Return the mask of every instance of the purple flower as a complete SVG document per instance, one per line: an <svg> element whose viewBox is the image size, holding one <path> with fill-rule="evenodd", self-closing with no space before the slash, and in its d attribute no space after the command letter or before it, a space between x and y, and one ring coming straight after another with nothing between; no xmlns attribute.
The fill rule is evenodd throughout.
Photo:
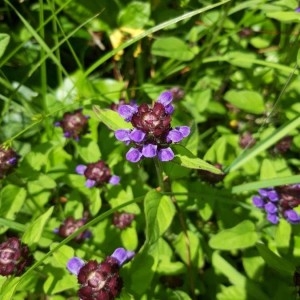
<svg viewBox="0 0 300 300"><path fill-rule="evenodd" d="M20 157L13 149L8 147L0 146L0 179L3 178L11 172L17 165L18 161Z"/></svg>
<svg viewBox="0 0 300 300"><path fill-rule="evenodd" d="M286 219L289 223L294 224L300 223L300 216L293 208L297 207L300 203L300 188L299 184L291 184L293 185L278 186L274 188L265 188L259 190L259 195L253 196L252 200L253 204L257 207L265 210L267 214L267 220L273 224L278 224L280 216Z"/></svg>
<svg viewBox="0 0 300 300"><path fill-rule="evenodd" d="M113 252L114 253L110 256L114 258L118 261L119 266L121 266L126 262L130 260L134 257L135 253L136 252L130 251L128 251L123 248L118 248Z"/></svg>
<svg viewBox="0 0 300 300"><path fill-rule="evenodd" d="M112 175L110 170L106 163L104 161L100 160L98 162L85 165L78 165L76 168L76 172L77 174L85 176L86 180L85 185L86 187L91 188L95 186L98 187L108 183L113 185L117 185L120 181L120 177L115 175Z"/></svg>
<svg viewBox="0 0 300 300"><path fill-rule="evenodd" d="M168 148L164 148L159 150L158 152L158 156L159 160L164 161L169 161L173 159L174 158L174 154L171 148L170 147Z"/></svg>
<svg viewBox="0 0 300 300"><path fill-rule="evenodd" d="M86 224L86 218L84 218L77 220L71 216L66 218L59 228L55 230L55 233L64 238L68 237L85 224ZM87 230L85 230L77 235L74 239L77 242L82 242L87 238L91 237L91 232Z"/></svg>
<svg viewBox="0 0 300 300"><path fill-rule="evenodd" d="M107 256L103 262L99 263L95 260L91 260L86 263L78 257L74 257L69 260L67 264L67 268L72 274L76 275L80 286L78 293L80 300L100 299L115 299L120 293L123 286L123 282L119 272L120 267L126 262L132 259L135 254L134 252L126 250L122 248L117 248L111 256Z"/></svg>
<svg viewBox="0 0 300 300"><path fill-rule="evenodd" d="M131 162L135 163L139 161L142 157L142 153L137 149L135 148L131 148L126 154L126 159Z"/></svg>
<svg viewBox="0 0 300 300"><path fill-rule="evenodd" d="M277 214L267 214L267 220L273 224L278 224L279 220L279 216L278 218Z"/></svg>
<svg viewBox="0 0 300 300"><path fill-rule="evenodd" d="M123 213L115 212L113 216L113 225L118 228L120 229L124 229L130 226L135 217L135 215L131 213L121 212Z"/></svg>
<svg viewBox="0 0 300 300"><path fill-rule="evenodd" d="M297 224L300 223L300 217L298 213L292 209L291 209L284 211L285 218L286 216L287 221L293 224Z"/></svg>
<svg viewBox="0 0 300 300"><path fill-rule="evenodd" d="M54 123L54 126L62 128L64 133L64 137L68 138L72 138L79 141L79 137L84 134L88 132L88 122L89 116L87 116L83 115L82 111L83 110L79 109L73 112L66 112L63 116L62 120Z"/></svg>
<svg viewBox="0 0 300 300"><path fill-rule="evenodd" d="M257 207L259 208L263 208L265 205L265 203L262 197L256 195L256 197L255 195L252 199L253 204Z"/></svg>
<svg viewBox="0 0 300 300"><path fill-rule="evenodd" d="M85 262L81 259L77 257L74 257L68 261L67 264L67 268L72 274L77 276L80 270L85 264Z"/></svg>
<svg viewBox="0 0 300 300"><path fill-rule="evenodd" d="M142 154L144 157L151 158L156 156L157 154L157 145L150 144L146 144L148 145L143 146L142 150Z"/></svg>
<svg viewBox="0 0 300 300"><path fill-rule="evenodd" d="M172 106L173 94L171 91L166 91L161 94L156 102L151 106L144 104L137 106L124 105L120 106L118 112L126 121L130 122L134 128L132 130L124 129L115 130L115 137L126 144L132 146L125 156L127 160L135 163L139 161L143 158L152 158L157 156L160 161L169 161L174 158L174 154L170 147L171 143L177 143L190 134L190 128L187 126L180 126L173 128L171 126L171 115L173 112L174 107Z"/></svg>
<svg viewBox="0 0 300 300"><path fill-rule="evenodd" d="M298 7L295 9L295 13L296 12L300 13L300 7Z"/></svg>
<svg viewBox="0 0 300 300"><path fill-rule="evenodd" d="M133 115L137 112L137 108L136 106L126 105L120 105L118 109L118 113L127 121L130 121Z"/></svg>
<svg viewBox="0 0 300 300"><path fill-rule="evenodd" d="M5 276L13 275L18 276L24 273L26 267L32 264L32 256L27 245L22 244L19 238L15 237L11 237L0 244L0 275Z"/></svg>

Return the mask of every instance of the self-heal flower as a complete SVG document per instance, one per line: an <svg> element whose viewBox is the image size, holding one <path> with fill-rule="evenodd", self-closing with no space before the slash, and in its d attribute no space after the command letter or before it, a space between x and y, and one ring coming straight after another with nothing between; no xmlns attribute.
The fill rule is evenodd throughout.
<svg viewBox="0 0 300 300"><path fill-rule="evenodd" d="M179 126L172 129L171 122L171 115L173 112L174 108L172 104L173 98L173 93L170 91L165 91L159 96L157 101L151 106L144 103L138 106L124 105L119 106L118 111L121 117L123 117L127 122L131 122L133 129L120 129L115 131L115 135L116 139L123 142L131 147L126 154L126 159L129 161L134 163L139 161L143 158L151 158L158 157L159 160L164 161L169 161L173 159L174 155L173 151L170 147L172 143L177 143L181 141L190 134L190 128L187 126Z"/></svg>
<svg viewBox="0 0 300 300"><path fill-rule="evenodd" d="M68 138L72 138L76 140L79 140L80 136L84 134L88 131L88 122L89 116L87 116L83 115L82 110L80 109L73 112L66 112L63 116L62 120L54 123L54 125L62 128L64 133L64 137Z"/></svg>
<svg viewBox="0 0 300 300"><path fill-rule="evenodd" d="M85 218L77 219L79 220L74 219L74 217L70 216L71 217L67 217L61 225L55 231L58 235L64 238L65 238L72 234L86 223L87 219ZM77 242L81 242L90 237L91 236L91 232L87 230L85 230L79 234L73 239Z"/></svg>
<svg viewBox="0 0 300 300"><path fill-rule="evenodd" d="M117 248L111 256L107 256L103 262L99 263L97 261L93 260L86 262L77 257L74 257L68 261L67 268L72 274L76 275L80 286L78 294L81 300L102 299L115 299L120 293L123 286L123 282L119 272L121 266L128 261L132 259L135 254L134 252L126 250L122 248Z"/></svg>
<svg viewBox="0 0 300 300"><path fill-rule="evenodd" d="M258 191L260 195L255 195L252 199L253 204L257 207L266 211L268 221L273 224L278 224L281 215L285 219L292 224L300 224L300 215L293 209L300 205L300 184L295 184L293 185L280 186L273 188L265 188Z"/></svg>
<svg viewBox="0 0 300 300"><path fill-rule="evenodd" d="M119 184L120 180L120 176L112 175L110 169L104 161L101 160L97 162L84 165L78 165L76 168L76 173L85 176L86 180L86 184L85 182L86 187L90 188L95 187L99 187L103 185L108 183L109 184L115 185Z"/></svg>
<svg viewBox="0 0 300 300"><path fill-rule="evenodd" d="M20 156L11 148L7 148L3 146L0 146L0 179L4 177L12 171L16 166L18 162Z"/></svg>
<svg viewBox="0 0 300 300"><path fill-rule="evenodd" d="M32 263L32 255L30 254L28 246L21 243L20 239L16 237L11 237L6 241L0 244L0 275L5 276L13 275L18 276L24 273L26 267Z"/></svg>
<svg viewBox="0 0 300 300"><path fill-rule="evenodd" d="M121 212L123 213L115 212L113 216L113 225L118 228L120 229L124 229L130 226L135 217L135 215L131 213Z"/></svg>

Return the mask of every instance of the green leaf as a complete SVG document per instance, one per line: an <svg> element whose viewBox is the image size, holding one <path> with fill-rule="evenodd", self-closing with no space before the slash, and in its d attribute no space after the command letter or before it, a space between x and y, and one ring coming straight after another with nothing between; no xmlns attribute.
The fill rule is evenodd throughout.
<svg viewBox="0 0 300 300"><path fill-rule="evenodd" d="M98 106L94 106L93 109L95 113L101 122L102 122L109 128L114 131L120 129L128 129L132 128L132 126L130 122L126 122L118 113L110 109L102 109Z"/></svg>
<svg viewBox="0 0 300 300"><path fill-rule="evenodd" d="M85 138L84 138L80 140L80 143L76 144L76 146L78 150L78 152L81 157L85 162L90 163L94 162L100 159L101 155L99 147L96 141Z"/></svg>
<svg viewBox="0 0 300 300"><path fill-rule="evenodd" d="M170 198L159 193L155 191L151 191L147 193L144 202L145 209L146 227L146 237L150 245L151 244L157 241L163 234L167 230L171 223L175 214L175 209L173 204Z"/></svg>
<svg viewBox="0 0 300 300"><path fill-rule="evenodd" d="M118 18L118 22L121 27L128 27L137 29L139 28L143 28L147 23L149 19L150 15L150 4L148 3L136 1L132 1L127 7L121 11Z"/></svg>
<svg viewBox="0 0 300 300"><path fill-rule="evenodd" d="M300 17L299 13L291 11L278 11L274 12L270 12L266 14L267 17L275 19L282 22L289 22L287 23L294 22L298 22L300 21Z"/></svg>
<svg viewBox="0 0 300 300"><path fill-rule="evenodd" d="M255 114L262 114L265 110L264 102L262 96L258 93L254 91L249 91L243 90L245 91L230 90L224 95L224 99L234 105L238 108L244 111Z"/></svg>
<svg viewBox="0 0 300 300"><path fill-rule="evenodd" d="M261 256L268 265L272 268L279 272L291 277L295 270L295 266L291 263L285 259L279 256L273 252L265 245L261 243L260 243L256 245L256 246Z"/></svg>
<svg viewBox="0 0 300 300"><path fill-rule="evenodd" d="M209 243L210 247L214 249L227 250L241 249L254 246L258 239L258 235L252 222L248 220L245 220L234 227L229 229L226 229L221 231L210 239Z"/></svg>
<svg viewBox="0 0 300 300"><path fill-rule="evenodd" d="M252 53L247 53L235 51L227 54L226 59L227 57L228 63L229 63L233 65L245 68L251 68L256 57L256 55Z"/></svg>
<svg viewBox="0 0 300 300"><path fill-rule="evenodd" d="M178 60L183 61L188 61L194 58L194 54L185 42L175 37L162 37L164 38L159 38L154 41L151 51L153 55L161 56Z"/></svg>
<svg viewBox="0 0 300 300"><path fill-rule="evenodd" d="M45 213L40 216L28 226L23 235L22 240L25 244L30 245L36 244L40 239L42 235L44 228L48 221L53 211L54 207L52 205Z"/></svg>
<svg viewBox="0 0 300 300"><path fill-rule="evenodd" d="M187 149L184 146L180 145L173 145L172 147L175 151L175 157L172 161L172 163L176 163L184 167L194 169L200 169L208 171L217 174L222 174L223 172L212 165L201 159L195 156Z"/></svg>
<svg viewBox="0 0 300 300"><path fill-rule="evenodd" d="M273 132L269 136L258 143L252 148L251 149L244 152L235 159L231 164L225 171L226 172L232 171L237 169L240 167L252 158L256 156L259 153L265 150L272 145L284 137L290 134L290 132L299 126L300 126L300 117L297 116L286 124L284 124L274 132Z"/></svg>
<svg viewBox="0 0 300 300"><path fill-rule="evenodd" d="M286 221L285 219L281 218L279 224L276 226L275 239L277 249L282 253L287 253L288 250L290 245L291 233L292 231L291 224Z"/></svg>
<svg viewBox="0 0 300 300"><path fill-rule="evenodd" d="M8 44L10 40L10 36L9 35L4 33L0 33L0 58L2 57Z"/></svg>
<svg viewBox="0 0 300 300"><path fill-rule="evenodd" d="M12 185L11 186L10 184L3 187L0 193L0 217L8 219L13 220L15 219L15 215L22 207L26 198L26 190L23 188ZM3 233L7 228L6 226L0 227L0 232ZM13 227L10 229L14 229Z"/></svg>

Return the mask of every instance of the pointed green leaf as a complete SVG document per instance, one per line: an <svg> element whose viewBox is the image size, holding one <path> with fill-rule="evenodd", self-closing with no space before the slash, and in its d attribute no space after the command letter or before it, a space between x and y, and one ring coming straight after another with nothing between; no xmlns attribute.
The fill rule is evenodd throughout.
<svg viewBox="0 0 300 300"><path fill-rule="evenodd" d="M4 33L0 33L0 58L2 57L8 44L10 40L10 36L9 35Z"/></svg>
<svg viewBox="0 0 300 300"><path fill-rule="evenodd" d="M209 243L210 247L215 249L226 250L241 249L253 246L257 242L258 238L258 234L255 230L254 224L248 220L245 220L232 228L221 231L210 239Z"/></svg>
<svg viewBox="0 0 300 300"><path fill-rule="evenodd" d="M295 266L291 263L285 259L279 256L270 250L267 246L262 243L260 243L256 245L256 246L261 256L268 265L272 268L281 273L291 277L295 270Z"/></svg>
<svg viewBox="0 0 300 300"><path fill-rule="evenodd" d="M114 131L120 129L126 129L132 128L132 126L130 122L126 122L118 113L110 109L102 109L98 106L94 106L93 109L95 113L101 122L102 122L109 128Z"/></svg>
<svg viewBox="0 0 300 300"><path fill-rule="evenodd" d="M23 235L22 240L25 244L30 245L37 243L40 239L45 226L53 211L54 207L52 205L45 213L40 216L33 222L28 226Z"/></svg>
<svg viewBox="0 0 300 300"><path fill-rule="evenodd" d="M223 172L212 165L201 159L192 154L188 149L181 145L173 145L172 147L175 151L175 158L171 162L176 163L184 167L194 169L200 169L208 171L217 174L222 174Z"/></svg>
<svg viewBox="0 0 300 300"><path fill-rule="evenodd" d="M230 90L225 94L224 99L238 108L244 111L255 114L260 114L264 112L265 111L265 107L263 99L261 95L257 92L244 90L245 91Z"/></svg>
<svg viewBox="0 0 300 300"><path fill-rule="evenodd" d="M147 193L144 202L145 207L146 227L146 236L149 243L153 243L159 239L167 229L170 225L175 214L175 210L174 205L169 197L163 195L155 191L151 191Z"/></svg>

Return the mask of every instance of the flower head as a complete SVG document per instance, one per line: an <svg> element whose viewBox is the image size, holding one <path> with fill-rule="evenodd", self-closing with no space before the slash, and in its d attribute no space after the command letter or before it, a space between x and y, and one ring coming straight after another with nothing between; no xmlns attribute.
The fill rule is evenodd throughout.
<svg viewBox="0 0 300 300"><path fill-rule="evenodd" d="M57 230L55 230L56 233L62 237L65 238L72 234L86 223L86 218L84 218L77 220L70 216L71 217L67 217ZM77 235L74 239L77 242L81 242L90 237L91 236L91 232L87 230L85 230Z"/></svg>
<svg viewBox="0 0 300 300"><path fill-rule="evenodd" d="M15 237L11 237L6 241L0 244L0 275L5 276L14 275L19 276L24 272L26 267L32 263L32 257L27 246L21 243L19 239Z"/></svg>
<svg viewBox="0 0 300 300"><path fill-rule="evenodd" d="M79 175L84 175L86 179L86 187L90 188L96 186L94 187L99 187L103 185L108 183L114 185L115 185L119 184L120 178L119 176L113 175L111 173L110 169L104 161L100 160L98 162L85 165L78 165L76 168L76 173L81 174Z"/></svg>
<svg viewBox="0 0 300 300"><path fill-rule="evenodd" d="M123 286L123 282L119 272L120 267L126 262L132 259L135 254L131 251L128 251L122 248L117 248L111 256L107 256L103 262L99 263L97 261L93 260L86 262L77 257L74 257L68 261L67 266L68 270L73 274L77 276L80 287L78 293L81 300L100 299L115 299L120 293Z"/></svg>
<svg viewBox="0 0 300 300"><path fill-rule="evenodd" d="M20 156L11 148L6 148L2 146L0 146L0 179L4 177L12 171L16 166L18 162Z"/></svg>
<svg viewBox="0 0 300 300"><path fill-rule="evenodd" d="M81 135L86 133L88 130L88 122L89 116L87 116L83 115L82 110L80 109L73 112L66 112L63 116L62 120L55 123L55 126L61 127L63 129L64 135L67 138L72 138L76 140L78 140Z"/></svg>
<svg viewBox="0 0 300 300"><path fill-rule="evenodd" d="M115 138L131 146L126 155L126 159L131 162L137 162L144 158L149 158L158 157L159 160L164 161L168 161L174 159L174 154L170 146L173 143L177 143L179 142L190 134L190 128L187 126L179 126L172 129L171 122L171 116L174 110L172 103L173 99L173 93L170 91L166 91L161 94L156 102L151 106L145 103L138 106L126 105L119 106L118 111L121 117L123 117L127 122L131 122L133 129L120 129L115 131Z"/></svg>
<svg viewBox="0 0 300 300"><path fill-rule="evenodd" d="M113 216L113 224L114 226L119 228L120 229L124 229L130 226L135 217L135 215L131 213L121 212L123 213L115 212Z"/></svg>
<svg viewBox="0 0 300 300"><path fill-rule="evenodd" d="M253 196L252 201L254 205L258 208L265 210L267 216L267 220L273 224L277 224L279 221L279 217L281 216L285 219L292 224L300 224L300 215L294 210L300 203L300 184L293 184L295 185L280 186L273 188L265 188L258 191L259 195Z"/></svg>

